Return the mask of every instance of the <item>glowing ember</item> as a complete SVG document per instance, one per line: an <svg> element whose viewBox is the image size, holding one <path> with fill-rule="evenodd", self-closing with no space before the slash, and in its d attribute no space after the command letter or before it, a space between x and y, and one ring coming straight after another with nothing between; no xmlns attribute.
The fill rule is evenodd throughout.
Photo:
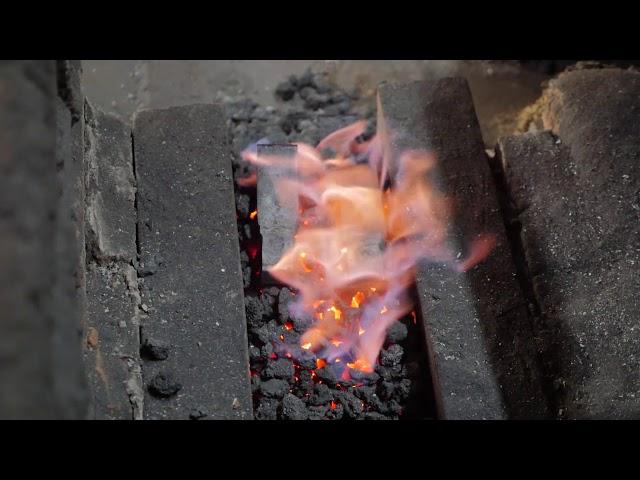
<svg viewBox="0 0 640 480"><path fill-rule="evenodd" d="M257 210L255 210L251 212L249 216L250 218L250 219L254 220L257 216Z"/></svg>
<svg viewBox="0 0 640 480"><path fill-rule="evenodd" d="M291 331L294 327L293 323L291 321L287 321L286 323L285 321L284 327L287 331Z"/></svg>
<svg viewBox="0 0 640 480"><path fill-rule="evenodd" d="M410 311L415 324L416 318L407 288L414 283L416 263L423 259L448 265L456 271L465 271L489 255L494 243L492 235L481 236L472 244L467 258L457 259L457 252L448 246L449 226L454 204L432 183L428 174L436 165L435 156L425 151L407 151L393 159L378 136L364 142L356 140L366 131L366 122L360 121L333 133L320 142L316 147L298 142L296 156L257 156L255 149L246 149L242 157L269 172L268 166L288 167L291 176L274 180L282 206L292 199L298 199L298 225L292 244L268 273L299 291L291 313L315 319L301 337L300 348L312 351L333 365L340 359L351 369L371 372L375 365L388 328L394 322ZM320 152L328 148L336 153L335 158L323 159ZM388 171L398 172L388 179ZM348 377L348 368L341 375Z"/></svg>
<svg viewBox="0 0 640 480"><path fill-rule="evenodd" d="M328 363L323 359L319 358L317 359L316 360L316 367L319 369L324 367Z"/></svg>

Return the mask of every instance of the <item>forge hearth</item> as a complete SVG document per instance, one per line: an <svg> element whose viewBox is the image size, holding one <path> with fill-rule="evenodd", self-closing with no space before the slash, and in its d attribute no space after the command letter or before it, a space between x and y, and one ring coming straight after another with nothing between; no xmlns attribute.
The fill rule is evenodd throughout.
<svg viewBox="0 0 640 480"><path fill-rule="evenodd" d="M380 85L375 95L341 90L324 75L307 73L289 78L275 90L279 108L265 107L240 94L223 102L142 110L127 124L84 99L79 62L9 61L0 68L0 122L2 268L0 272L0 357L12 360L0 366L1 418L342 420L441 419L637 418L640 407L638 312L639 215L640 73L595 64L579 64L551 80L539 101L521 113L516 134L500 139L495 150L485 150L469 86L463 78ZM282 180L297 181L301 155L314 157L314 174L326 182L329 170L357 166L339 187L364 186L384 199L343 215L325 218L310 199L324 186L289 182L294 197L283 195ZM322 235L326 244L309 242L308 231L327 227L326 218L370 228L351 248ZM389 252L405 252L424 232L409 229L397 234L398 218L414 226L428 224L429 249L419 250L421 261L399 254L381 270L369 266ZM328 264L322 246L359 261L342 263L326 289L294 277L295 269L325 279ZM349 277L354 265L365 265L368 277ZM383 326L379 349L375 340L375 319ZM366 223L384 208L383 222Z"/></svg>

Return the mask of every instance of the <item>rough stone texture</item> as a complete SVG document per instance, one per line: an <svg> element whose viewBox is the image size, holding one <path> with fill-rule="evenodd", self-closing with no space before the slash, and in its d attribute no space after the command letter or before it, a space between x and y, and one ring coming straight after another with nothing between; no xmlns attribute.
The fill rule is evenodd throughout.
<svg viewBox="0 0 640 480"><path fill-rule="evenodd" d="M130 129L113 116L105 114L87 103L85 107L86 129L87 205L86 212L87 266L86 270L87 314L85 330L85 357L92 396L90 418L101 419L141 419L143 404L139 335L140 299L134 265L136 260L136 231L135 186Z"/></svg>
<svg viewBox="0 0 640 480"><path fill-rule="evenodd" d="M536 325L547 373L553 384L555 416L575 419L640 419L640 341L638 336L640 279L638 268L640 259L640 73L606 68L595 70L577 70L563 74L551 82L545 96L543 115L544 126L554 132L531 133L502 140L499 145L502 164L521 230L521 242L541 314Z"/></svg>
<svg viewBox="0 0 640 480"><path fill-rule="evenodd" d="M56 255L67 250L63 244L70 231L63 217L64 207L63 170L69 158L69 116L62 105L56 103L56 71L54 61L1 61L0 66L0 306L0 383L2 390L0 397L0 418L27 419L60 418L86 418L86 392L82 380L78 328L72 324L77 318L77 307L73 297L73 280L66 267L70 266Z"/></svg>
<svg viewBox="0 0 640 480"><path fill-rule="evenodd" d="M455 198L457 213L450 226L450 246L463 255L471 238L480 233L494 233L497 237L498 245L486 260L466 273L460 274L445 266L427 263L420 266L417 278L417 285L433 369L434 382L439 402L440 416L451 419L537 418L546 416L546 404L542 393L535 352L530 341L531 329L524 298L516 279L516 273L505 231L473 104L466 81L460 78L449 78L430 83L419 82L403 85L382 85L378 92L378 131L382 134L383 146L394 159L405 149L434 150L438 160L436 183L447 193Z"/></svg>
<svg viewBox="0 0 640 480"><path fill-rule="evenodd" d="M283 205L274 184L278 180L288 176L292 173L283 168L271 167L258 169L257 201L258 217L262 239L262 259L263 271L276 264L290 244L297 228L297 198L289 199ZM297 149L295 145L258 145L258 156L266 156L277 155L285 157L292 157L296 155Z"/></svg>
<svg viewBox="0 0 640 480"><path fill-rule="evenodd" d="M145 419L187 419L195 407L211 419L252 419L247 339L232 175L231 156L224 109L217 105L193 105L140 112L135 119L134 138L136 173L138 184L138 233L141 264L161 256L163 260L155 273L145 278L141 286L143 307L149 314L143 324L144 334L171 346L171 354L164 362L146 362L143 367L145 383L161 372L171 375L182 387L174 397L158 399L145 394Z"/></svg>

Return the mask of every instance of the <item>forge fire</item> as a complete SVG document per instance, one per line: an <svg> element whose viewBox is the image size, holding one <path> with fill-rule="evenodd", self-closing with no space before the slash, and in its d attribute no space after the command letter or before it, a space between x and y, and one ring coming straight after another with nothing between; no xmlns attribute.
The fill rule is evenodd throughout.
<svg viewBox="0 0 640 480"><path fill-rule="evenodd" d="M436 164L435 156L425 151L406 151L396 159L384 158L379 136L363 140L367 125L365 121L359 121L327 136L316 147L303 143L295 144L298 152L293 156L259 155L255 146L243 151L243 158L261 168L287 170L286 178L279 177L273 181L283 209L282 215L298 215L298 228L291 245L277 263L267 270L273 277L295 289L297 298L290 306L293 317L311 317L312 323L300 338L300 348L313 352L335 369L343 381L351 378L350 371L373 372L388 328L398 319L412 311L413 305L406 291L415 279L415 267L420 259L449 264L454 270L465 271L490 253L494 240L491 235L480 235L471 247L468 258L458 260L447 244L447 231L454 204L433 186L427 176ZM387 178L392 160L398 164L394 178ZM326 150L334 154L328 158L321 156ZM249 217L254 220L257 214L254 210Z"/></svg>

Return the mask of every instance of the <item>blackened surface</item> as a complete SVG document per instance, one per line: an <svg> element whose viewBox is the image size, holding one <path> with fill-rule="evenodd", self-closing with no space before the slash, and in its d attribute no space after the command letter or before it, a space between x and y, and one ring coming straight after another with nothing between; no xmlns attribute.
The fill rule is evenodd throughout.
<svg viewBox="0 0 640 480"><path fill-rule="evenodd" d="M378 130L382 135L384 148L391 153L392 163L405 149L420 149L435 152L438 164L435 181L447 193L454 197L457 215L450 227L450 245L463 257L471 239L479 233L494 233L499 244L485 261L464 274L458 274L448 267L424 263L419 270L417 285L433 365L436 388L439 392L441 416L452 419L538 418L546 416L546 401L542 394L536 355L530 340L532 334L525 301L515 277L516 273L507 240L469 89L464 79L450 78L431 83L420 82L404 85L383 85L378 90Z"/></svg>
<svg viewBox="0 0 640 480"><path fill-rule="evenodd" d="M517 218L521 225L521 241L541 313L536 326L555 401L555 416L569 418L610 418L631 419L640 416L640 385L637 374L640 358L640 343L637 338L640 285L636 267L640 261L640 176L638 158L640 150L640 73L602 68L578 70L563 74L551 82L546 94L548 102L543 117L546 126L554 132L532 133L505 139L500 143L500 155Z"/></svg>
<svg viewBox="0 0 640 480"><path fill-rule="evenodd" d="M209 419L251 418L251 403L245 316L234 200L230 150L224 109L217 105L192 105L161 110L143 111L135 118L134 137L135 160L138 185L138 231L140 262L145 265L161 256L162 260L156 272L141 281L142 307L149 314L143 324L143 332L171 346L171 355L163 362L146 362L143 367L144 379L148 381L161 371L170 374L183 387L173 397L160 399L147 395L145 399L145 418L154 419L171 418L188 419L193 409L199 409Z"/></svg>

